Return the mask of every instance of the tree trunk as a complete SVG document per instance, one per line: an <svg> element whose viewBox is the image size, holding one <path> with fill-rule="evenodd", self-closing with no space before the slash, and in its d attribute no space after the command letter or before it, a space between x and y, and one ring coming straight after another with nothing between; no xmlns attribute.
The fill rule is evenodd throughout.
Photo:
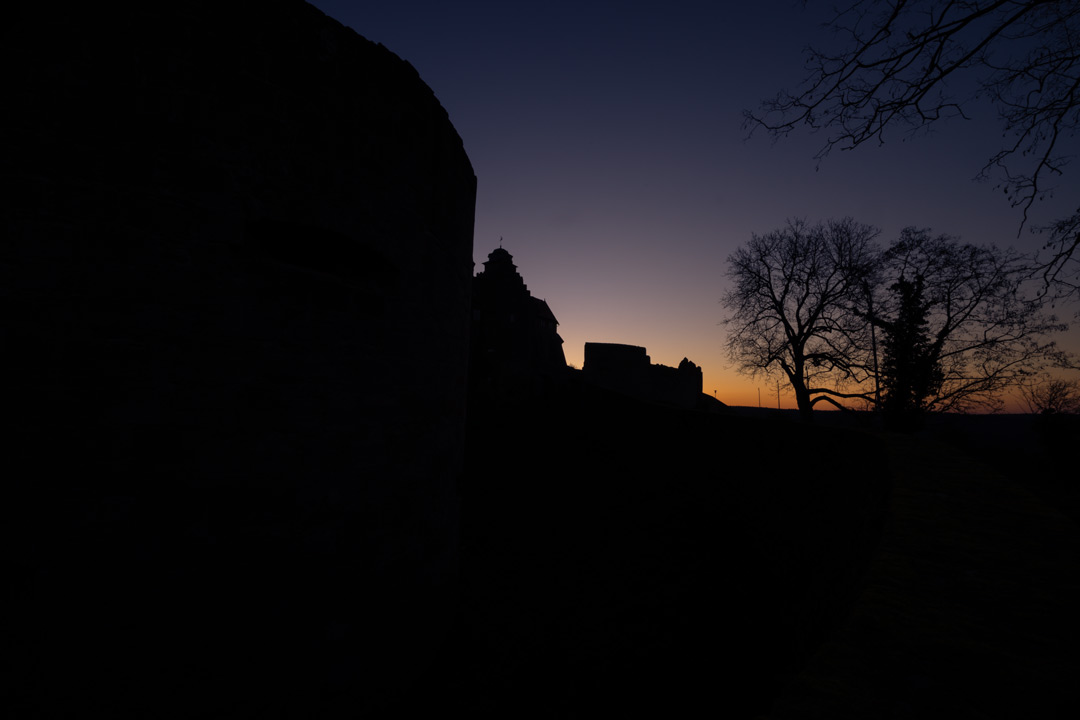
<svg viewBox="0 0 1080 720"><path fill-rule="evenodd" d="M809 423L813 422L813 410L809 391L800 373L791 379L796 398L798 409L800 413L800 419L804 422Z"/></svg>

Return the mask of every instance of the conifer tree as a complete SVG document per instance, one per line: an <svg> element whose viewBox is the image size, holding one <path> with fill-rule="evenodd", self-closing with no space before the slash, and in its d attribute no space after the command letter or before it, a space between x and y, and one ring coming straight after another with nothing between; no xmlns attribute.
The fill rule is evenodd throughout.
<svg viewBox="0 0 1080 720"><path fill-rule="evenodd" d="M882 369L883 407L888 425L896 429L917 429L921 424L922 415L927 407L926 401L937 394L943 382L943 374L939 357L940 345L931 341L928 332L928 314L931 304L924 299L924 279L920 275L913 281L902 277L889 288L896 295L897 313L894 321L882 323L885 334Z"/></svg>

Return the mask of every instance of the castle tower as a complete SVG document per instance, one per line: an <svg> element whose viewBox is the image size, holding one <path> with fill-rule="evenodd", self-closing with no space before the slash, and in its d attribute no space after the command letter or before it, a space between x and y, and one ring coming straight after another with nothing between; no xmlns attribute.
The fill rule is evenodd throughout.
<svg viewBox="0 0 1080 720"><path fill-rule="evenodd" d="M483 270L474 277L470 381L473 395L490 399L507 399L530 396L541 391L565 371L566 366L561 337L557 333L558 321L545 300L532 297L509 252L500 247L490 253Z"/></svg>

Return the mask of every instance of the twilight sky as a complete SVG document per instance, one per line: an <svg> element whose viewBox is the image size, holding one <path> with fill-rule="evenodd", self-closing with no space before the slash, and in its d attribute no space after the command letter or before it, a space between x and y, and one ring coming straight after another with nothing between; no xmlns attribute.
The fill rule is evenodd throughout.
<svg viewBox="0 0 1080 720"><path fill-rule="evenodd" d="M725 357L722 298L727 256L752 236L781 227L789 216L814 221L846 216L881 228L880 242L890 243L906 225L926 227L973 242L1035 250L1041 242L1026 230L1018 236L1020 215L990 183L972 181L1002 139L992 107L974 107L976 118L938 126L931 135L910 139L897 132L884 145L831 155L818 165L812 157L824 139L802 131L776 143L762 132L747 140L741 114L782 89L794 89L803 78L803 49L809 44L826 47L833 37L823 26L831 3L777 0L737 3L690 0L611 2L548 0L541 2L396 0L392 2L314 0L320 10L410 62L439 99L464 142L478 180L474 252L477 269L502 239L533 295L546 299L559 321L567 362L581 368L585 341L614 342L645 346L653 362L676 366L685 355L704 369L704 391L729 404L748 405L776 405L775 383L738 375ZM1056 197L1043 203L1039 218L1066 214L1080 191L1080 170L1058 181ZM1076 323L1062 345L1080 352L1080 324ZM781 404L793 408L794 397L784 392Z"/></svg>

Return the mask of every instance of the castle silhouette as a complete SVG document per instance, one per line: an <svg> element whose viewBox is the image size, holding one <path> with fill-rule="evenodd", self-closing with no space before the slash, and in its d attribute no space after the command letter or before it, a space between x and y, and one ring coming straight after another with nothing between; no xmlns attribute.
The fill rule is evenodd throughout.
<svg viewBox="0 0 1080 720"><path fill-rule="evenodd" d="M685 357L676 368L652 363L644 347L624 344L586 342L584 367L579 372L567 366L556 317L546 301L532 296L510 253L500 246L490 253L482 271L474 277L470 369L470 393L480 401L514 401L535 398L557 383L578 378L587 383L643 400L686 408L700 407L703 402L701 369Z"/></svg>
<svg viewBox="0 0 1080 720"><path fill-rule="evenodd" d="M490 253L483 270L473 278L473 293L470 371L470 389L474 396L504 400L535 396L564 375L567 368L561 337L557 333L558 321L546 302L531 295L509 252L500 247Z"/></svg>

